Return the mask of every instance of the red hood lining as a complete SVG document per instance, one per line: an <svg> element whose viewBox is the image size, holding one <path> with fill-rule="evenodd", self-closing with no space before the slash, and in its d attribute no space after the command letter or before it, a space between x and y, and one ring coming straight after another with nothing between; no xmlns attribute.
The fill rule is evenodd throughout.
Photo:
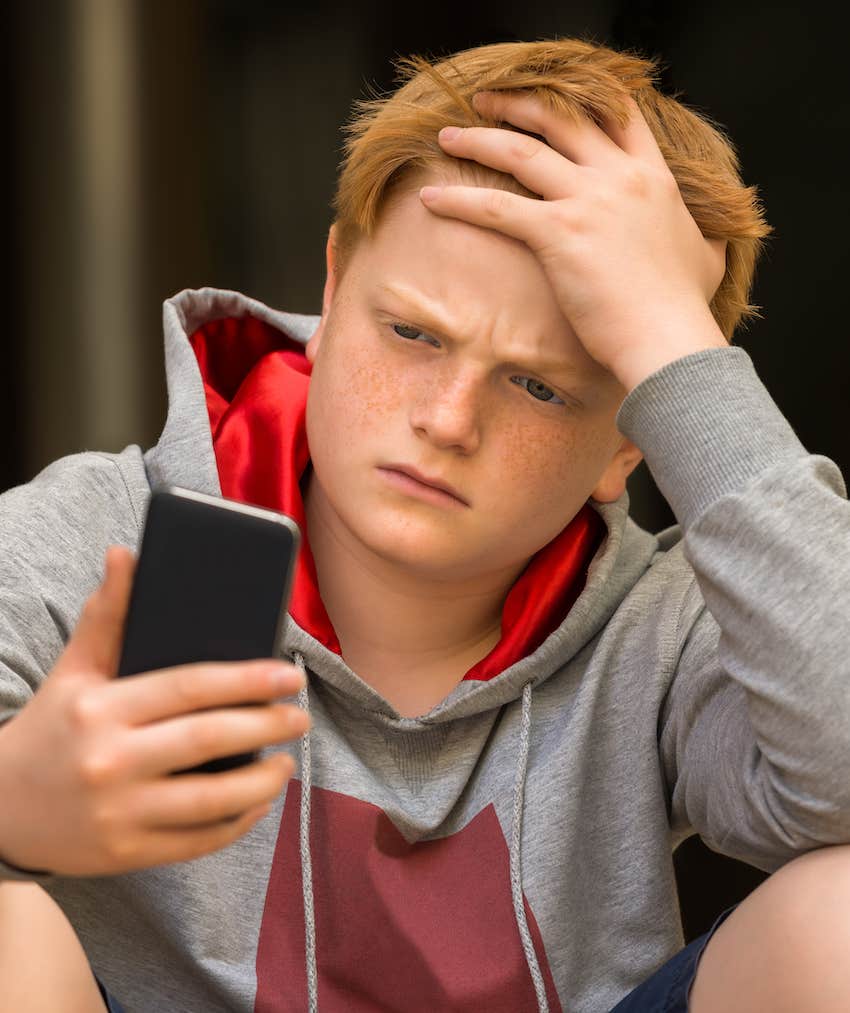
<svg viewBox="0 0 850 1013"><path fill-rule="evenodd" d="M320 596L314 560L308 544L302 492L299 484L310 462L305 421L311 366L305 355L303 344L252 315L208 321L189 337L201 371L222 496L284 512L298 523L303 539L296 567L289 613L297 624L329 649L341 655L339 642ZM503 605L500 642L465 674L464 679L487 681L535 650L563 621L585 585L587 569L608 530L600 515L587 503L554 539L536 553L513 585Z"/></svg>

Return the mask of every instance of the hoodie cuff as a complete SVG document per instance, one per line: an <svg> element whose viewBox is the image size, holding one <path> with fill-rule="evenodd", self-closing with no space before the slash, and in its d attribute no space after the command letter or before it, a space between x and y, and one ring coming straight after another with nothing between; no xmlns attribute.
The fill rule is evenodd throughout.
<svg viewBox="0 0 850 1013"><path fill-rule="evenodd" d="M809 456L807 451L757 375L750 355L738 346L700 350L665 365L633 388L622 402L616 418L617 429L642 451L648 468L683 529L687 529L711 503L725 495L740 493L765 471L777 465Z"/></svg>

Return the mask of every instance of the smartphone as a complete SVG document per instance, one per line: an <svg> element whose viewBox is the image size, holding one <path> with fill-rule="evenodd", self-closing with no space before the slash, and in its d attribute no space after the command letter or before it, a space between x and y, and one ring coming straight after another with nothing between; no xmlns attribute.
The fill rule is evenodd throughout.
<svg viewBox="0 0 850 1013"><path fill-rule="evenodd" d="M153 491L149 500L124 631L118 674L119 678L189 663L231 661L278 657L301 534L295 520L279 512L170 485ZM244 753L215 759L174 773L218 772L244 765L258 758L256 753Z"/></svg>

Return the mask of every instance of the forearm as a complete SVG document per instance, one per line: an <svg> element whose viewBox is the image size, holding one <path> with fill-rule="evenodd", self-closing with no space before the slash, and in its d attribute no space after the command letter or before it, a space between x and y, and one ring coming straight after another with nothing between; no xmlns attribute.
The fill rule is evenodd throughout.
<svg viewBox="0 0 850 1013"><path fill-rule="evenodd" d="M61 1009L70 1013L104 1013L104 1004L84 951L72 927L61 910L45 891L36 885L19 883L0 883L0 974L5 1009L26 1010L30 1013L46 1013Z"/></svg>
<svg viewBox="0 0 850 1013"><path fill-rule="evenodd" d="M850 676L846 658L847 617L850 613L850 509L842 476L834 462L806 451L756 375L743 349L730 348L703 352L672 363L648 377L622 405L617 424L644 452L649 468L683 529L683 551L694 571L704 602L721 630L714 657L688 657L687 670L677 670L671 693L674 711L668 733L688 742L679 776L705 785L692 795L695 807L714 812L718 828L734 809L734 794L746 795L749 806L761 812L764 826L778 827L800 848L850 838ZM715 770L719 756L742 754L737 742L726 747L688 700L701 692L712 668L720 668L744 689L751 744L757 751L740 772Z"/></svg>

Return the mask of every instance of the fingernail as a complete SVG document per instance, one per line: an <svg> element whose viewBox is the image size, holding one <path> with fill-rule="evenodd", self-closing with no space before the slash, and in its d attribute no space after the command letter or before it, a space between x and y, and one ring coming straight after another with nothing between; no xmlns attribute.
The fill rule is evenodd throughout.
<svg viewBox="0 0 850 1013"><path fill-rule="evenodd" d="M439 195L441 191L442 187L426 186L420 189L419 193L420 197L425 204L436 199Z"/></svg>
<svg viewBox="0 0 850 1013"><path fill-rule="evenodd" d="M462 132L462 128L455 126L446 126L439 131L439 136L440 140L453 140Z"/></svg>

